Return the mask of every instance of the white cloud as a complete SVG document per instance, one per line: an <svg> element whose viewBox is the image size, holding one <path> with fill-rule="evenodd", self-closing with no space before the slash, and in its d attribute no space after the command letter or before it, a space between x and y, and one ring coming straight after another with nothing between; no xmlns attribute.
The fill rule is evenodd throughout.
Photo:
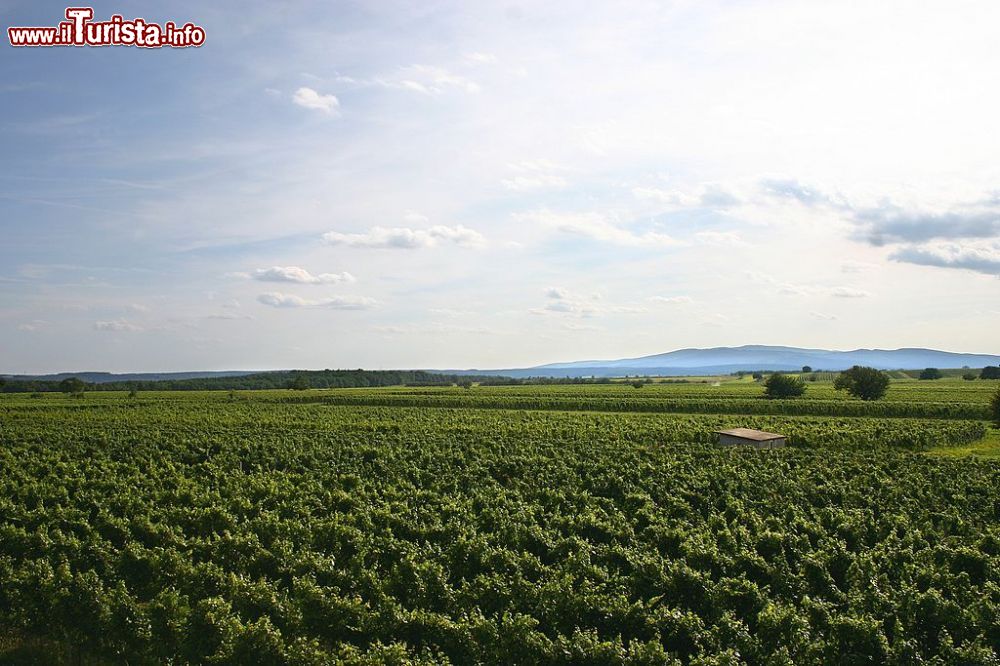
<svg viewBox="0 0 1000 666"><path fill-rule="evenodd" d="M245 314L241 314L233 312L228 312L224 313L212 314L205 316L205 319L214 320L252 320L253 316Z"/></svg>
<svg viewBox="0 0 1000 666"><path fill-rule="evenodd" d="M562 188L568 185L568 181L564 177L553 174L533 174L531 175L516 175L502 180L501 182L504 187L510 190L517 191L525 191L541 189L553 189Z"/></svg>
<svg viewBox="0 0 1000 666"><path fill-rule="evenodd" d="M579 317L588 317L609 314L639 314L648 312L648 309L640 305L605 305L599 302L602 298L596 294L588 298L559 287L551 287L545 290L545 295L550 301L541 307L529 309L529 313L537 315L556 314L564 314Z"/></svg>
<svg viewBox="0 0 1000 666"><path fill-rule="evenodd" d="M851 274L868 272L877 269L878 265L872 263L852 260L846 260L841 265L841 272Z"/></svg>
<svg viewBox="0 0 1000 666"><path fill-rule="evenodd" d="M494 54L479 52L471 52L464 55L465 59L471 63L480 64L494 64L499 60Z"/></svg>
<svg viewBox="0 0 1000 666"><path fill-rule="evenodd" d="M117 320L99 321L94 323L95 330L113 332L137 332L142 330L140 327L124 319L115 319Z"/></svg>
<svg viewBox="0 0 1000 666"><path fill-rule="evenodd" d="M443 67L417 64L399 68L397 72L370 80L351 79L355 84L367 86L374 85L386 88L410 91L432 96L440 95L450 90L455 90L467 93L478 93L481 89L477 83L466 77L457 74ZM342 81L350 77L341 77Z"/></svg>
<svg viewBox="0 0 1000 666"><path fill-rule="evenodd" d="M340 296L324 299L305 299L295 295L273 292L269 292L258 295L257 300L262 304L277 308L325 308L343 310L359 310L370 309L376 306L377 302L371 298Z"/></svg>
<svg viewBox="0 0 1000 666"><path fill-rule="evenodd" d="M538 211L516 214L514 218L544 225L560 232L581 236L616 245L636 247L674 247L683 243L668 235L653 231L638 233L612 223L603 215L591 212L583 213L562 213L543 209Z"/></svg>
<svg viewBox="0 0 1000 666"><path fill-rule="evenodd" d="M381 227L374 227L369 232L360 234L352 233L330 232L323 235L324 242L333 245L345 245L350 247L371 248L415 249L435 246L442 242L469 247L481 247L485 245L485 238L476 231L460 225L452 227L439 225L424 229L415 229L404 227L389 228Z"/></svg>
<svg viewBox="0 0 1000 666"><path fill-rule="evenodd" d="M415 211L406 211L403 217L404 221L411 224L425 224L430 221L427 216Z"/></svg>
<svg viewBox="0 0 1000 666"><path fill-rule="evenodd" d="M297 105L307 109L320 111L324 113L332 115L337 113L340 105L337 97L331 94L321 94L309 87L300 87L294 94L292 98L293 102Z"/></svg>
<svg viewBox="0 0 1000 666"><path fill-rule="evenodd" d="M355 277L348 272L334 273L325 273L314 275L301 267L293 266L273 266L273 267L255 270L252 274L253 279L261 281L298 283L303 284L331 284L343 282L349 283L357 281Z"/></svg>
<svg viewBox="0 0 1000 666"><path fill-rule="evenodd" d="M834 315L815 311L810 311L809 314L812 318L823 321L832 321L838 318Z"/></svg>
<svg viewBox="0 0 1000 666"><path fill-rule="evenodd" d="M549 160L527 160L507 165L515 174L501 181L502 185L509 190L518 191L525 191L541 189L556 189L566 187L569 183L567 179L559 173L561 168Z"/></svg>
<svg viewBox="0 0 1000 666"><path fill-rule="evenodd" d="M838 298L847 298L851 299L860 298L866 298L872 296L872 294L865 290L847 286L841 286L830 289L829 294Z"/></svg>
<svg viewBox="0 0 1000 666"><path fill-rule="evenodd" d="M811 284L801 284L786 282L781 282L773 276L757 271L748 271L744 274L750 281L758 284L775 286L778 294L796 296L811 296L824 295L848 299L865 298L873 296L870 292L851 286L826 286Z"/></svg>
<svg viewBox="0 0 1000 666"><path fill-rule="evenodd" d="M633 187L631 191L634 196L641 200L649 200L664 204L672 208L703 208L724 210L742 204L744 200L731 189L716 183L703 183L692 189L665 189L658 187L641 186Z"/></svg>
<svg viewBox="0 0 1000 666"><path fill-rule="evenodd" d="M956 243L936 243L905 247L892 254L890 258L895 261L927 266L964 269L991 275L1000 276L1000 241L967 241L960 245Z"/></svg>
<svg viewBox="0 0 1000 666"><path fill-rule="evenodd" d="M31 320L31 321L22 323L17 326L17 330L25 332L37 332L46 327L47 323L45 320Z"/></svg>
<svg viewBox="0 0 1000 666"><path fill-rule="evenodd" d="M380 326L373 327L377 331L389 335L412 335L487 334L496 332L483 326L468 326L440 323L429 323L427 324L415 324Z"/></svg>
<svg viewBox="0 0 1000 666"><path fill-rule="evenodd" d="M670 305L687 304L693 302L692 297L680 295L682 296L653 296L648 299L651 302Z"/></svg>
<svg viewBox="0 0 1000 666"><path fill-rule="evenodd" d="M729 231L703 231L695 234L695 238L699 241L707 244L734 247L742 247L748 245L737 232Z"/></svg>

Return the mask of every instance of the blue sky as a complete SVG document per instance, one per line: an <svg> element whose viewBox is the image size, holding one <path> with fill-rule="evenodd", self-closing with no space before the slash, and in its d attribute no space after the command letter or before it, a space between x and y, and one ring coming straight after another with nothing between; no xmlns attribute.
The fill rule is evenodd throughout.
<svg viewBox="0 0 1000 666"><path fill-rule="evenodd" d="M508 367L589 358L638 356L682 347L770 343L832 348L921 346L996 354L1000 315L1000 142L995 35L1000 9L992 2L654 2L414 2L158 3L95 3L95 16L198 23L207 30L207 43L199 49L72 48L20 49L0 45L0 226L0 371L240 369L354 367ZM0 5L1 26L58 24L66 5L13 0Z"/></svg>

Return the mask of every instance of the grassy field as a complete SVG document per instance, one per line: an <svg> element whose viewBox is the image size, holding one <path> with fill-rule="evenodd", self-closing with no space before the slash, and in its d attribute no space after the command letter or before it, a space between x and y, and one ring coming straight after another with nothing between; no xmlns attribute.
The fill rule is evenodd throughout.
<svg viewBox="0 0 1000 666"><path fill-rule="evenodd" d="M78 398L57 394L0 396L0 663L451 664L745 664L998 663L1000 635L1000 434L979 418L997 382L895 380L885 400L872 407L833 391L830 382L812 382L802 400L767 401L754 381L675 384L356 389L314 391L93 393ZM714 430L738 425L786 433L790 446L784 450L722 449L714 445Z"/></svg>

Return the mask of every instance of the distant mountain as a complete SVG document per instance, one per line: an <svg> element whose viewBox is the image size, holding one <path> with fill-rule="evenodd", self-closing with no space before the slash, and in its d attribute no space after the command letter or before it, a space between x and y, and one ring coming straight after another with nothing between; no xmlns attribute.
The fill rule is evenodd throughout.
<svg viewBox="0 0 1000 666"><path fill-rule="evenodd" d="M66 372L42 375L0 375L6 379L21 381L60 381L67 378L75 377L85 382L95 384L129 381L158 381L198 379L224 377L239 377L262 373L259 371L223 371L144 373L128 373L120 374L88 371L86 372Z"/></svg>
<svg viewBox="0 0 1000 666"><path fill-rule="evenodd" d="M964 367L979 368L988 365L1000 365L1000 355L958 353L920 348L906 348L893 350L863 349L840 351L764 345L746 345L738 347L722 347L703 349L690 348L643 357L613 360L591 360L549 364L529 368L486 371L480 370L468 371L483 374L518 377L541 376L549 377L647 375L669 376L726 374L746 370L798 371L806 365L818 370L839 371L855 365L864 365L884 369L960 368Z"/></svg>

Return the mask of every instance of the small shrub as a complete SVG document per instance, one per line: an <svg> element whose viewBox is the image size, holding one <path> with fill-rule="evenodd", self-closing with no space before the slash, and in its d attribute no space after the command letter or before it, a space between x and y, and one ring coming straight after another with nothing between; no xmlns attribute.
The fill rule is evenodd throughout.
<svg viewBox="0 0 1000 666"><path fill-rule="evenodd" d="M888 375L874 368L862 366L853 366L850 370L842 371L835 381L834 386L835 390L845 390L852 396L869 401L876 400L884 396L891 380Z"/></svg>
<svg viewBox="0 0 1000 666"><path fill-rule="evenodd" d="M991 401L991 412L993 421L997 427L1000 427L1000 388L998 388Z"/></svg>
<svg viewBox="0 0 1000 666"><path fill-rule="evenodd" d="M805 392L806 388L805 384L799 377L776 373L769 376L765 384L765 397L772 398L791 398L800 396Z"/></svg>
<svg viewBox="0 0 1000 666"><path fill-rule="evenodd" d="M980 378L985 380L990 379L1000 379L1000 366L986 366L981 370Z"/></svg>

